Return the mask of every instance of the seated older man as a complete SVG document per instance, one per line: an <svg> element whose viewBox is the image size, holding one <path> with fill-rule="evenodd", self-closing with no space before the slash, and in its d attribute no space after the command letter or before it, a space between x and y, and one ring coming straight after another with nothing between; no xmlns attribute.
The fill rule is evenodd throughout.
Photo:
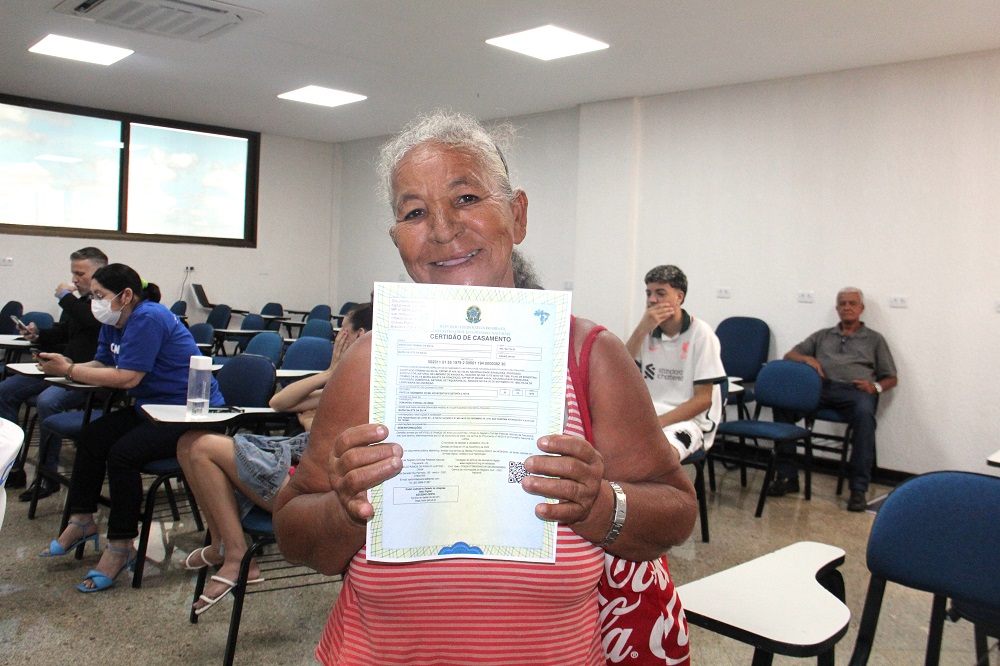
<svg viewBox="0 0 1000 666"><path fill-rule="evenodd" d="M864 310L863 292L856 287L844 287L837 295L836 308L840 321L837 326L817 331L786 354L785 359L805 363L816 369L823 379L819 408L829 408L837 411L846 419L852 430L849 485L851 491L847 509L856 512L863 511L867 505L866 495L874 462L876 418L876 409L879 395L897 385L896 370L891 352L883 336L865 325L860 318ZM780 459L776 478L768 492L770 496L781 496L799 491L797 462L791 457L795 453L794 444L779 446ZM776 420L794 421L804 415L775 413Z"/></svg>

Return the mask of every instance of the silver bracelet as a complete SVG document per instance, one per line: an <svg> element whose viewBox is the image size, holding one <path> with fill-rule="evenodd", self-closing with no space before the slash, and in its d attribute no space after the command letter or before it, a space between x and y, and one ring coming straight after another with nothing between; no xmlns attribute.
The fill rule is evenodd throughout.
<svg viewBox="0 0 1000 666"><path fill-rule="evenodd" d="M625 522L627 509L627 498L625 493L619 484L610 480L609 483L614 493L614 515L612 524L604 539L599 545L605 549L615 542L619 536Z"/></svg>

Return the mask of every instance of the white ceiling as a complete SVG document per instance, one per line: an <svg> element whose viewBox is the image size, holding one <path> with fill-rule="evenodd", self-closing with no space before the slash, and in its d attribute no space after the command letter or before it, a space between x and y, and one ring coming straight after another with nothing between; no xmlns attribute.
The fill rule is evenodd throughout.
<svg viewBox="0 0 1000 666"><path fill-rule="evenodd" d="M616 0L239 0L233 4L261 12L263 17L201 43L168 38L108 26L53 11L59 0L0 0L0 92L28 97L332 142L387 134L420 111L445 106L491 119L568 108L582 103L779 78L1000 48L1000 0ZM611 48L581 56L545 62L486 45L484 39L550 23L608 42ZM108 68L28 53L28 48L49 32L134 49L136 54ZM316 84L368 95L368 100L335 109L278 100L275 95L308 84Z"/></svg>

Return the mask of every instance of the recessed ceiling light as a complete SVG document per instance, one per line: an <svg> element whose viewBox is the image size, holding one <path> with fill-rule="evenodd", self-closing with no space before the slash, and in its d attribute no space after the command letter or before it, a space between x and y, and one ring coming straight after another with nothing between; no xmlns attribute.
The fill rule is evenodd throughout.
<svg viewBox="0 0 1000 666"><path fill-rule="evenodd" d="M65 163L77 163L82 161L82 158L78 158L67 156L48 154L44 154L34 157L35 160L56 162Z"/></svg>
<svg viewBox="0 0 1000 666"><path fill-rule="evenodd" d="M552 25L546 25L541 27L486 40L486 43L544 60L550 60L609 48L608 44L587 37Z"/></svg>
<svg viewBox="0 0 1000 666"><path fill-rule="evenodd" d="M305 87L278 95L279 98L332 107L365 100L365 96L314 85L310 85Z"/></svg>
<svg viewBox="0 0 1000 666"><path fill-rule="evenodd" d="M71 59L95 64L110 65L134 53L132 50L102 44L98 43L50 34L30 48L30 52Z"/></svg>

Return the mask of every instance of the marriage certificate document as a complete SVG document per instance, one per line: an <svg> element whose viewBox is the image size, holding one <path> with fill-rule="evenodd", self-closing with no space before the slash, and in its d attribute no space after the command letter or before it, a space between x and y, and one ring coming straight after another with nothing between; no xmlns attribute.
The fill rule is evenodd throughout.
<svg viewBox="0 0 1000 666"><path fill-rule="evenodd" d="M376 283L372 347L370 419L387 426L390 440L403 448L403 469L399 475L368 491L375 512L367 527L367 559L374 561L398 562L456 557L555 562L557 524L537 519L533 508L545 499L527 493L520 486L525 458L541 453L536 444L539 437L563 432L571 297L570 292L400 283Z"/></svg>

